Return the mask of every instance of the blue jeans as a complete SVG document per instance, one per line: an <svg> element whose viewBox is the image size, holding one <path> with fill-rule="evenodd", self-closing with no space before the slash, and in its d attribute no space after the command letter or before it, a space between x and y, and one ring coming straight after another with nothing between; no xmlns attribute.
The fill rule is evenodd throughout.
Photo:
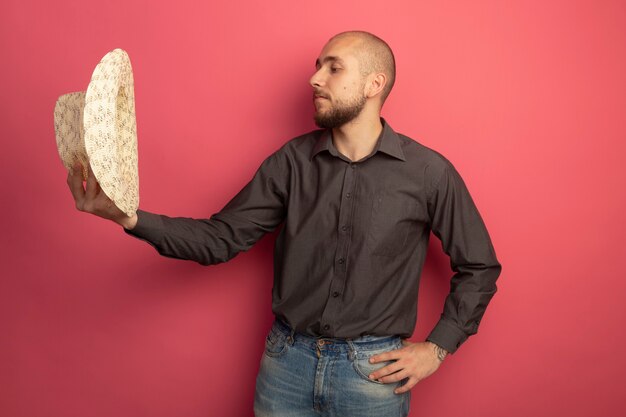
<svg viewBox="0 0 626 417"><path fill-rule="evenodd" d="M405 383L407 379L393 383L383 383L367 378L370 373L385 366L393 361L370 364L368 358L376 354L402 347L402 339L398 336L365 336L353 339L317 338L296 332L280 319L276 319L267 336L256 384L254 411L256 417L321 417L405 417L409 414L410 391L396 395L393 390Z"/></svg>

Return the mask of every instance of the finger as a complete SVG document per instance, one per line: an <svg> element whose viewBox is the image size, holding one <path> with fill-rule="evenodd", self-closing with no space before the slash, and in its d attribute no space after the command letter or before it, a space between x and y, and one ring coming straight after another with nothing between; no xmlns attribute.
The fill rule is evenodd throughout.
<svg viewBox="0 0 626 417"><path fill-rule="evenodd" d="M399 394L401 394L411 390L419 381L419 379L412 377L404 384L404 385L394 390L394 393Z"/></svg>
<svg viewBox="0 0 626 417"><path fill-rule="evenodd" d="M412 376L408 370L404 369L390 375L385 376L381 378L378 378L378 381L385 383L391 383L403 380L404 379Z"/></svg>
<svg viewBox="0 0 626 417"><path fill-rule="evenodd" d="M384 361L401 358L404 354L404 348L399 348L401 349L397 349L372 356L369 360L370 363L374 363Z"/></svg>
<svg viewBox="0 0 626 417"><path fill-rule="evenodd" d="M88 167L88 175L86 183L86 191L85 196L87 200L91 201L96 197L99 187L99 186L90 165Z"/></svg>
<svg viewBox="0 0 626 417"><path fill-rule="evenodd" d="M85 195L85 191L83 187L83 182L80 164L76 164L72 173L68 173L67 182L71 192L76 204L77 209L82 210L82 206L84 201Z"/></svg>
<svg viewBox="0 0 626 417"><path fill-rule="evenodd" d="M396 361L396 362L390 364L379 369L374 372L372 372L369 376L370 379L379 379L384 376L391 374L404 368L403 367L403 366Z"/></svg>

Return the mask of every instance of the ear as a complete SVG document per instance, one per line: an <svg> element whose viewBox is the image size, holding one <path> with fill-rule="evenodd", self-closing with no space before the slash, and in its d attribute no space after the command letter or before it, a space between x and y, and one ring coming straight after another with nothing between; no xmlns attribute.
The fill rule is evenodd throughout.
<svg viewBox="0 0 626 417"><path fill-rule="evenodd" d="M371 98L381 94L387 82L386 75L381 72L379 73L373 73L369 75L366 85L365 95L367 98Z"/></svg>

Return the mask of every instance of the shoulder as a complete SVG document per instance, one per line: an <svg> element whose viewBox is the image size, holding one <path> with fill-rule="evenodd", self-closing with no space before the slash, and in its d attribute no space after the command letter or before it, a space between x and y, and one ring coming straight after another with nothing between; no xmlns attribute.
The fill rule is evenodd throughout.
<svg viewBox="0 0 626 417"><path fill-rule="evenodd" d="M316 129L292 138L288 140L278 147L272 155L276 158L286 162L295 161L304 158L308 159L312 152L316 144L324 131L323 129Z"/></svg>
<svg viewBox="0 0 626 417"><path fill-rule="evenodd" d="M314 147L317 142L324 132L324 129L315 129L295 137L287 141L281 148L284 152L288 152L300 154L305 154L308 156Z"/></svg>
<svg viewBox="0 0 626 417"><path fill-rule="evenodd" d="M419 141L401 133L396 133L401 142L401 146L407 162L421 171L430 183L435 182L447 172L456 171L454 166L450 160L440 152L432 148L425 145Z"/></svg>
<svg viewBox="0 0 626 417"><path fill-rule="evenodd" d="M317 141L324 131L320 128L300 135L290 139L280 145L265 158L261 167L266 169L275 170L284 174L289 173L295 167L301 164L297 162L309 158Z"/></svg>

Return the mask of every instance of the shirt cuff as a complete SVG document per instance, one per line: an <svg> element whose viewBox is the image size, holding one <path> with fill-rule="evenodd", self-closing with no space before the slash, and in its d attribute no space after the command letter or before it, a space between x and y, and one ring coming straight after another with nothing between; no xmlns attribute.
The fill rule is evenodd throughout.
<svg viewBox="0 0 626 417"><path fill-rule="evenodd" d="M455 352L468 337L465 333L447 320L442 317L426 339L426 340L436 344L443 348L451 354Z"/></svg>
<svg viewBox="0 0 626 417"><path fill-rule="evenodd" d="M139 209L136 211L137 217L137 222L134 228L130 229L123 228L123 231L127 234L146 241L153 243L159 242L163 236L164 232L164 226L162 216L157 214L148 212Z"/></svg>

